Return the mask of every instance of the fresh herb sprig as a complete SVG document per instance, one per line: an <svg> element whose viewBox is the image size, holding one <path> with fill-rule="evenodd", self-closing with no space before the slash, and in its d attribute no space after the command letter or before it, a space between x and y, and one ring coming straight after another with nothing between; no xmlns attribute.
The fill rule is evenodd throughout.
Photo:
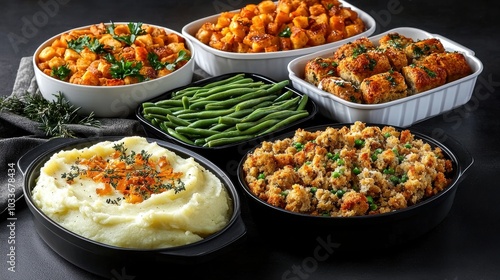
<svg viewBox="0 0 500 280"><path fill-rule="evenodd" d="M105 53L106 53L105 47L103 44L99 43L99 39L89 37L88 35L84 35L75 39L67 41L68 47L69 48L79 53L86 47L93 52L98 54Z"/></svg>
<svg viewBox="0 0 500 280"><path fill-rule="evenodd" d="M182 51L179 51L178 55L174 62L170 63L166 62L167 63L162 63L159 58L155 53L148 53L148 54L147 58L150 64L155 70L159 70L165 68L171 71L175 70L177 67L178 63L182 62L183 61L187 61L191 58L190 57L185 50L180 50Z"/></svg>
<svg viewBox="0 0 500 280"><path fill-rule="evenodd" d="M66 100L61 92L53 95L57 98L52 101L48 101L40 94L33 94L27 93L23 99L16 97L4 97L0 99L0 111L5 110L28 118L29 119L40 123L39 128L43 130L48 137L61 137L72 138L76 137L74 132L68 128L68 124L77 124L95 127L100 127L100 122L94 118L94 112L90 113L88 116L82 117L77 113L80 108L76 107Z"/></svg>
<svg viewBox="0 0 500 280"><path fill-rule="evenodd" d="M129 28L130 34L128 35L116 35L114 31L115 27L114 23L112 22L111 22L107 29L108 33L112 35L114 39L118 40L125 43L129 45L132 45L135 41L137 37L137 36L146 34L146 32L142 27L142 23L140 22L131 22L127 24L128 28Z"/></svg>
<svg viewBox="0 0 500 280"><path fill-rule="evenodd" d="M278 34L279 37L290 38L292 33L291 28L288 26Z"/></svg>
<svg viewBox="0 0 500 280"><path fill-rule="evenodd" d="M63 81L67 81L71 73L71 71L68 67L67 65L60 65L62 66L52 68L51 75L52 76L58 79Z"/></svg>
<svg viewBox="0 0 500 280"><path fill-rule="evenodd" d="M143 81L145 78L140 72L142 66L142 62L138 61L128 61L122 58L118 60L111 54L109 53L105 55L105 59L111 64L110 72L112 77L116 79L123 79L128 76L137 78L139 81Z"/></svg>

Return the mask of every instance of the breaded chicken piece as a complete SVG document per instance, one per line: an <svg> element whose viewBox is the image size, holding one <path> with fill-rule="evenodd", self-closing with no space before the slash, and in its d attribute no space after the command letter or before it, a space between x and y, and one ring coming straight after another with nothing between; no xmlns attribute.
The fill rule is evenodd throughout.
<svg viewBox="0 0 500 280"><path fill-rule="evenodd" d="M401 71L402 67L406 66L410 63L408 63L408 59L404 51L400 49L388 46L390 47L380 48L381 52L388 57L388 58L393 70L397 71Z"/></svg>
<svg viewBox="0 0 500 280"><path fill-rule="evenodd" d="M356 56L365 53L369 50L374 48L375 47L372 42L368 38L364 37L362 37L352 42L349 42L340 46L334 53L333 56L334 60L339 61L347 57Z"/></svg>
<svg viewBox="0 0 500 280"><path fill-rule="evenodd" d="M358 89L353 86L353 84L338 77L326 77L321 80L318 85L318 88L325 91L345 100L356 103L362 103L362 96Z"/></svg>
<svg viewBox="0 0 500 280"><path fill-rule="evenodd" d="M308 82L316 86L323 78L333 76L338 76L337 69L338 65L333 58L324 58L319 57L312 59L306 63L304 71L304 79Z"/></svg>
<svg viewBox="0 0 500 280"><path fill-rule="evenodd" d="M403 68L402 72L406 82L410 89L409 95L419 93L442 85L446 83L447 75L446 70L442 67L438 65L434 64L420 64L418 65L412 64Z"/></svg>
<svg viewBox="0 0 500 280"><path fill-rule="evenodd" d="M394 48L403 50L407 46L415 41L411 38L406 37L396 32L394 32L385 35L379 39L379 47L381 48L385 48L392 47Z"/></svg>
<svg viewBox="0 0 500 280"><path fill-rule="evenodd" d="M441 53L445 52L444 47L439 39L435 38L431 38L427 39L421 40L410 44L406 46L404 50L410 62L414 62L414 60L417 60L425 56L429 55L433 53Z"/></svg>
<svg viewBox="0 0 500 280"><path fill-rule="evenodd" d="M405 97L407 96L407 86L404 78L402 74L398 72L394 71L390 71L371 76L371 77L364 79L360 86L360 88L363 98L364 103L369 104L376 104L390 101Z"/></svg>
<svg viewBox="0 0 500 280"><path fill-rule="evenodd" d="M339 62L338 70L339 76L345 80L352 82L357 87L364 79L369 77L373 75L389 71L391 69L391 65L387 56L379 52L374 51L370 51L360 55L347 57Z"/></svg>
<svg viewBox="0 0 500 280"><path fill-rule="evenodd" d="M421 63L426 64L436 64L442 67L446 70L447 74L447 78L446 83L451 82L459 79L471 74L472 70L465 57L462 53L456 52L446 52L442 53L434 53L421 59Z"/></svg>

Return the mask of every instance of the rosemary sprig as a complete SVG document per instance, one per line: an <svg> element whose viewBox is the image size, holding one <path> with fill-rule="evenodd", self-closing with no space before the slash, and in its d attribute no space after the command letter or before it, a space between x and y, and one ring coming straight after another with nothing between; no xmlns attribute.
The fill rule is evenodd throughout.
<svg viewBox="0 0 500 280"><path fill-rule="evenodd" d="M66 100L61 92L53 95L57 98L53 101L49 101L39 94L33 94L27 93L23 99L15 96L9 98L5 97L0 97L0 111L6 110L25 117L36 122L40 123L40 129L43 130L48 137L60 137L75 138L75 133L66 126L70 124L77 124L95 127L100 127L100 122L95 119L93 112L83 118L77 114L80 107L76 107Z"/></svg>

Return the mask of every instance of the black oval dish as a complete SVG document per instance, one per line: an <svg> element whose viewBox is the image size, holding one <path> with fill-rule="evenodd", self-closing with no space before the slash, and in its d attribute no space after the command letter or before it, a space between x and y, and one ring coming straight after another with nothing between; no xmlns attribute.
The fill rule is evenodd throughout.
<svg viewBox="0 0 500 280"><path fill-rule="evenodd" d="M473 158L464 147L449 137L442 143L421 133L411 131L417 139L421 139L434 147L441 147L446 157L452 161L454 173L452 181L448 187L440 193L417 204L404 209L388 213L366 216L344 217L332 217L314 216L292 212L271 205L258 198L249 189L244 177L243 166L246 156L240 162L237 175L240 184L243 189L251 210L253 219L262 233L271 236L279 236L284 244L308 244L322 242L326 242L338 251L358 251L371 250L375 248L386 248L406 242L421 236L439 224L447 215L451 209L458 186L464 177L465 173L473 163ZM339 128L343 126L348 126L352 124L333 124L304 128L308 131L323 130L327 127ZM273 139L274 140L291 137L295 133L291 132ZM255 148L247 153L254 152ZM403 128L394 127L399 130Z"/></svg>
<svg viewBox="0 0 500 280"><path fill-rule="evenodd" d="M93 241L76 234L62 227L45 215L33 202L31 193L43 165L54 153L63 150L86 147L102 141L116 141L122 137L99 137L101 138L77 139L55 139L39 146L28 152L18 161L18 165L24 176L24 184L23 191L28 207L33 214L35 227L39 235L55 252L68 261L81 268L98 275L109 278L115 277L114 272L126 271L128 275L142 275L149 270L155 267L166 268L199 263L207 261L227 249L246 234L246 228L241 216L241 209L239 195L232 182L226 174L210 161L193 152L174 144L159 140L148 138L149 142L156 142L161 146L173 151L181 157L193 157L196 161L216 175L225 185L232 200L233 213L227 226L220 231L207 237L203 240L187 245L169 248L148 250L124 248L108 245Z"/></svg>
<svg viewBox="0 0 500 280"><path fill-rule="evenodd" d="M221 151L225 153L236 153L241 156L247 151L263 140L298 127L301 124L314 118L318 111L317 107L313 100L309 98L306 110L310 113L307 117L297 121L274 132L266 134L251 140L215 147L205 147L193 145L179 140L171 136L159 128L151 124L144 116L142 112L142 104L136 110L136 116L145 129L146 133L151 137L168 140L195 151L202 155L210 158L216 160ZM276 81L261 75L250 73L241 73L230 73L218 76L207 78L197 81L185 86L174 89L162 95L146 101L144 102L155 102L171 98L173 92L189 87L198 86L202 86L212 82L223 80L238 74L244 74L244 78L251 78L255 81L261 81L268 84L275 84ZM284 89L292 91L294 95L299 96L303 95L290 86L286 86Z"/></svg>

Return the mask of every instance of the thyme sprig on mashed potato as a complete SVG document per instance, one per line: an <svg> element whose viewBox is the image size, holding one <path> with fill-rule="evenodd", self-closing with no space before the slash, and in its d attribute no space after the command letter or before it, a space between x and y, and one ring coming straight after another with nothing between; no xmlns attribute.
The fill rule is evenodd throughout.
<svg viewBox="0 0 500 280"><path fill-rule="evenodd" d="M66 179L67 184L74 184L77 178L89 178L98 183L103 183L105 187L96 189L96 193L101 196L110 195L116 190L123 194L125 201L132 203L139 203L151 197L151 195L161 193L165 191L172 190L176 193L185 190L185 183L179 178L184 174L181 172L174 172L171 164L164 155L156 160L152 159L150 154L143 150L139 153L132 151L128 152L123 142L113 145L114 152L110 158L104 158L100 156L94 156L88 159L80 159L79 157L71 167L71 171L61 175L61 178ZM107 200L108 203L117 204L116 200Z"/></svg>

